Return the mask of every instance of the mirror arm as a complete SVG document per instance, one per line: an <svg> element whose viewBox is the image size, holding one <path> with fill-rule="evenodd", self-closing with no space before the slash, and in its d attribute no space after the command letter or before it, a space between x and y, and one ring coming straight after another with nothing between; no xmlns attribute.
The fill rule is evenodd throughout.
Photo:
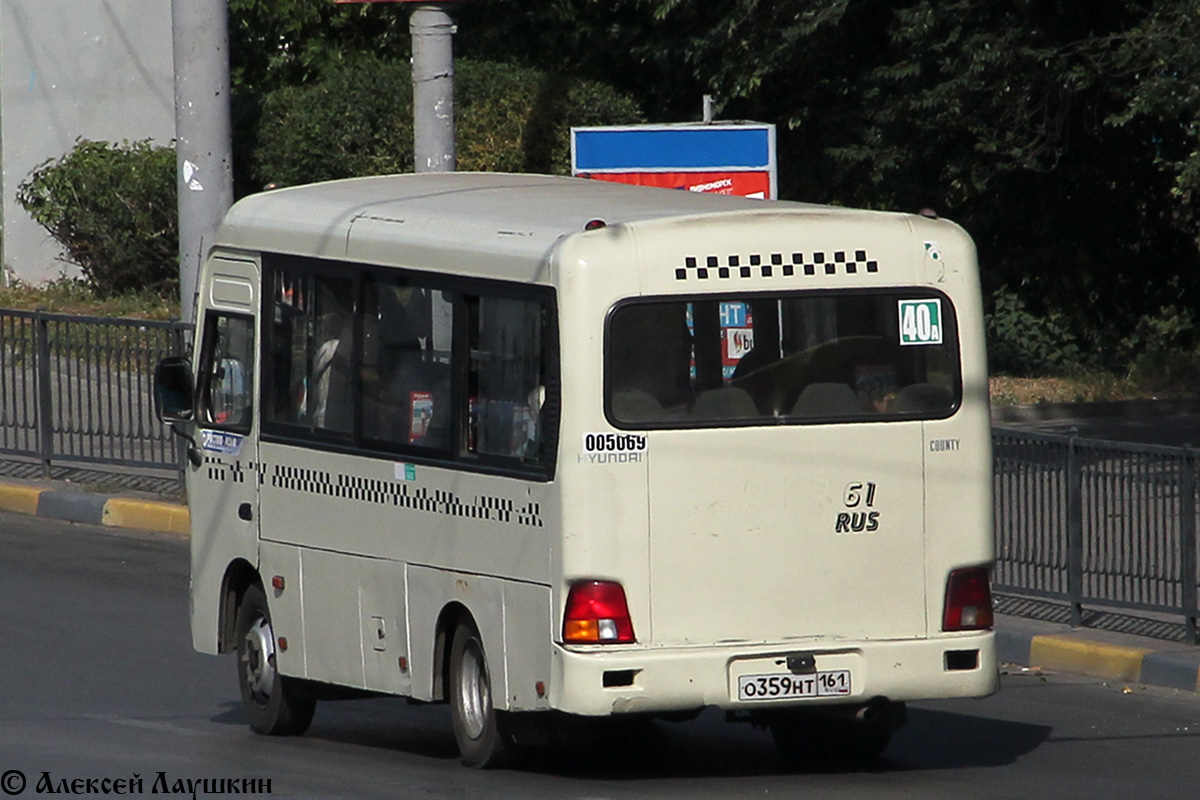
<svg viewBox="0 0 1200 800"><path fill-rule="evenodd" d="M177 422L171 422L170 427L172 433L187 441L190 445L187 450L187 456L190 463L195 467L200 467L203 462L203 456L193 436L181 428L181 423Z"/></svg>

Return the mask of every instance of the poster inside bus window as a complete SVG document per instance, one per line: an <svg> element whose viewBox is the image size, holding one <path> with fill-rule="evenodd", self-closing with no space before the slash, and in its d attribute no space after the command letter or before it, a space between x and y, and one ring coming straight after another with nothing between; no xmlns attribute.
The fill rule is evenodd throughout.
<svg viewBox="0 0 1200 800"><path fill-rule="evenodd" d="M739 362L754 346L753 316L749 305L742 302L720 302L719 307L719 315L721 330L722 373L726 382L732 378ZM686 319L689 333L694 336L693 313L694 306L688 302ZM695 378L695 364L693 359L690 372Z"/></svg>

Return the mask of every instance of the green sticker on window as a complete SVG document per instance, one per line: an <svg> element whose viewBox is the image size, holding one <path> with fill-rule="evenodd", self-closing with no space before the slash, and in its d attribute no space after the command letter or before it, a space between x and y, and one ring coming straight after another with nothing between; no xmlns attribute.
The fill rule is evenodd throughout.
<svg viewBox="0 0 1200 800"><path fill-rule="evenodd" d="M925 300L899 300L900 345L938 345L943 343L943 325L939 298Z"/></svg>

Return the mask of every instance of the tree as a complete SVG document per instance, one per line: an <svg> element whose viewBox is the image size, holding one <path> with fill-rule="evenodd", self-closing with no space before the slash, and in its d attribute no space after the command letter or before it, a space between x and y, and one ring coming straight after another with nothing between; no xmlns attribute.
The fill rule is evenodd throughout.
<svg viewBox="0 0 1200 800"><path fill-rule="evenodd" d="M1194 0L900 0L713 0L704 4L677 0L561 0L525 10L514 0L475 0L464 7L475 46L485 51L513 44L536 63L551 59L590 75L600 69L619 87L636 92L656 120L686 119L703 91L715 94L727 118L753 118L779 124L780 182L784 198L904 210L931 206L965 225L978 242L987 286L994 291L1007 286L1020 293L1030 312L1067 320L1088 345L1081 353L1104 354L1140 318L1181 298L1194 304L1200 294L1195 200L1200 182L1200 20Z"/></svg>
<svg viewBox="0 0 1200 800"><path fill-rule="evenodd" d="M244 94L259 95L284 86L298 85L317 78L329 69L368 53L399 59L407 57L411 48L407 14L402 6L386 3L336 4L331 0L229 0L231 67L231 78L234 89Z"/></svg>
<svg viewBox="0 0 1200 800"><path fill-rule="evenodd" d="M1127 105L1105 121L1116 128L1139 127L1152 130L1154 163L1173 179L1171 193L1177 202L1176 213L1181 224L1194 235L1200 235L1200 224L1196 209L1200 187L1200 13L1193 2L1156 2L1152 11L1127 33L1114 35L1111 73L1126 87L1122 95Z"/></svg>
<svg viewBox="0 0 1200 800"><path fill-rule="evenodd" d="M784 198L906 210L930 206L962 223L976 237L989 291L1015 290L1028 314L1068 325L1093 357L1109 353L1136 321L1174 303L1193 304L1200 298L1200 213L1200 20L1194 0L896 0L709 0L703 3L680 0L472 0L457 8L456 52L465 58L522 63L551 75L594 79L632 93L654 122L697 119L702 94L713 94L724 117L770 121L779 125L780 185ZM231 0L237 85L251 94L313 81L364 52L407 54L406 15L392 4L335 5L328 0Z"/></svg>
<svg viewBox="0 0 1200 800"><path fill-rule="evenodd" d="M413 170L412 99L411 66L364 57L359 62L327 70L325 77L303 86L284 87L267 94L252 161L257 182L290 184ZM549 75L533 69L459 58L456 65L456 104L458 165L461 170L557 173L569 173L571 125L630 124L643 119L631 98L595 82Z"/></svg>

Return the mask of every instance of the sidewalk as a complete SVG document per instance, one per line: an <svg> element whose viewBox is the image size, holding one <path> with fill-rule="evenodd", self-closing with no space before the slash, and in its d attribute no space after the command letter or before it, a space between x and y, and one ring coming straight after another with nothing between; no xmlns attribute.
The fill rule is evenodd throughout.
<svg viewBox="0 0 1200 800"><path fill-rule="evenodd" d="M1049 671L1075 673L1131 686L1142 685L1200 693L1200 647L1182 642L1147 636L1092 628L1074 628L1067 624L997 613L996 617L997 649L1000 662ZM1180 617L1172 627L1182 633L1183 623Z"/></svg>
<svg viewBox="0 0 1200 800"><path fill-rule="evenodd" d="M1074 628L1049 616L1048 620L997 612L996 616L997 646L1000 662L1044 670L1070 672L1131 685L1147 685L1200 693L1200 647L1183 642L1183 622L1178 618L1151 620L1136 618L1122 630L1106 630L1094 627ZM39 481L0 476L0 509L73 522L130 528L187 536L191 533L188 510L184 503L154 498L144 493L123 491L113 494L90 491L79 485L64 481ZM1005 608L1020 608L1023 601L1006 599L1000 605Z"/></svg>
<svg viewBox="0 0 1200 800"><path fill-rule="evenodd" d="M0 480L0 510L8 511L73 522L144 530L190 536L190 518L187 506L181 502L160 499L148 493L133 491L106 492L94 491L83 485L64 481L22 479L4 476Z"/></svg>

